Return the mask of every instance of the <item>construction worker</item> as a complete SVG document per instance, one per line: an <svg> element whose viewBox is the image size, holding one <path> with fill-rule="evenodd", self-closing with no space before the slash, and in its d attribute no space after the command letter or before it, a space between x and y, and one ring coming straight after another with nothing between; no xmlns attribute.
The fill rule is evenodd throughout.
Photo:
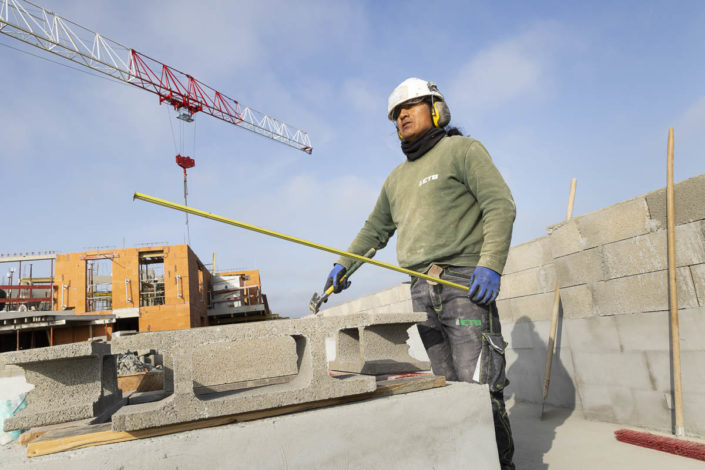
<svg viewBox="0 0 705 470"><path fill-rule="evenodd" d="M500 279L510 245L515 207L510 191L483 145L477 140L463 136L457 128L449 128L450 110L435 83L410 77L393 90L388 100L388 118L395 123L405 160L390 173L384 184L373 211L348 249L351 253L362 254L371 248L382 249L397 230L397 258L402 267L468 286L470 292L412 277L411 290L414 311L427 311L427 320L417 326L435 374L445 376L447 380L489 384L501 469L515 469L512 460L514 447L502 391L508 383L505 373L504 343L495 301L499 291ZM350 281L340 280L354 260L344 257L337 260L327 279L325 289L333 285L336 293L348 287Z"/></svg>

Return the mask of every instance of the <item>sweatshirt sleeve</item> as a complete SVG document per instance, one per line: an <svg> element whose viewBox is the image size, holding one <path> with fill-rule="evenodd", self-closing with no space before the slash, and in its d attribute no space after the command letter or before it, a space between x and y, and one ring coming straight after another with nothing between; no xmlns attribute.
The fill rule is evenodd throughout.
<svg viewBox="0 0 705 470"><path fill-rule="evenodd" d="M363 255L371 248L378 250L384 248L396 229L391 215L391 211L384 185L373 210L357 235L350 245L347 251L356 254ZM348 270L355 260L345 257L341 257L335 263L345 266Z"/></svg>
<svg viewBox="0 0 705 470"><path fill-rule="evenodd" d="M501 274L505 265L511 241L513 224L516 214L516 208L509 188L498 170L493 163L489 154L483 145L478 141L473 141L469 146L465 154L465 183L467 188L476 199L481 209L483 226L483 242L478 265L489 268Z"/></svg>

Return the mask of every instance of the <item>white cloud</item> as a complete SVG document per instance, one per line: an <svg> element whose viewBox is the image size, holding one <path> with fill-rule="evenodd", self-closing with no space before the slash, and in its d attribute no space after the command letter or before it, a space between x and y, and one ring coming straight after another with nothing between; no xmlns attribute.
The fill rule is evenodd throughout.
<svg viewBox="0 0 705 470"><path fill-rule="evenodd" d="M449 91L454 107L467 108L471 109L471 114L478 115L522 98L541 96L551 84L551 65L552 55L557 48L560 40L559 29L552 24L542 24L529 31L494 44L487 48L476 53L470 60L460 67L451 82Z"/></svg>

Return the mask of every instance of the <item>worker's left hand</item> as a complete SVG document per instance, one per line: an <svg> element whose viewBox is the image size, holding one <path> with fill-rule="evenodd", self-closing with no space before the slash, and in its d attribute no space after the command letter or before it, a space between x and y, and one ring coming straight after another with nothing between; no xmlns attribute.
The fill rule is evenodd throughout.
<svg viewBox="0 0 705 470"><path fill-rule="evenodd" d="M473 272L469 281L470 285L468 295L472 301L478 304L488 304L494 301L499 293L500 279L500 274L488 268L481 266L477 266Z"/></svg>

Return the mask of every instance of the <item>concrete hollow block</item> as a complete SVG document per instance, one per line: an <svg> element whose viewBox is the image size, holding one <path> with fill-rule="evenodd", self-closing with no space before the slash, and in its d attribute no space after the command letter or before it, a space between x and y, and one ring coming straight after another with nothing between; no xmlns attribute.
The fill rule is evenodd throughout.
<svg viewBox="0 0 705 470"><path fill-rule="evenodd" d="M295 319L138 334L114 339L111 346L114 354L137 349L154 349L164 357L165 389L170 395L159 401L125 406L112 416L113 429L117 431L131 431L215 417L268 409L350 395L369 393L376 389L375 377L358 375L334 377L330 376L326 355L325 340L343 330L347 331L374 326L392 325L405 331L411 324L425 320L426 313L386 314L357 314L329 316L311 316ZM390 345L375 349L374 345L385 341L372 339L370 343L376 360L399 360L402 356L397 348ZM390 333L382 327L375 335L390 338Z"/></svg>
<svg viewBox="0 0 705 470"><path fill-rule="evenodd" d="M409 347L407 343L408 335L407 330L413 323L401 323L397 324L372 325L355 329L341 330L338 336L336 358L330 365L332 370L377 375L430 370L430 362L414 359L409 353Z"/></svg>
<svg viewBox="0 0 705 470"><path fill-rule="evenodd" d="M117 385L117 368L116 357L110 353L110 344L83 342L49 347L3 353L0 359L3 363L17 365L24 369L27 382L35 386L27 395L27 407L14 416L4 421L4 431L11 431L90 418L105 418L123 404L122 394Z"/></svg>

